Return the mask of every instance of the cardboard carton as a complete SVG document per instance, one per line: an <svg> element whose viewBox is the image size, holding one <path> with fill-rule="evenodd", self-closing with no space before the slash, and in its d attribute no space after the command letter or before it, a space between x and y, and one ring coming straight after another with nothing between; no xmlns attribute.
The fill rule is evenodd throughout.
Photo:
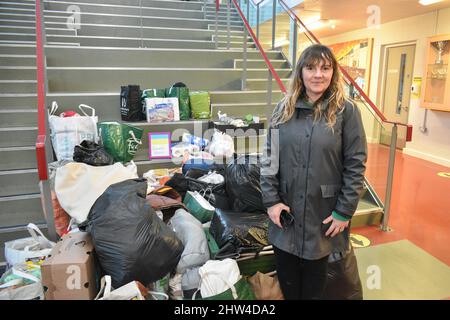
<svg viewBox="0 0 450 320"><path fill-rule="evenodd" d="M41 267L42 283L46 300L90 300L94 299L98 291L97 285L93 243L90 234L83 232L68 234L64 235L51 251L50 255L42 265Z"/></svg>

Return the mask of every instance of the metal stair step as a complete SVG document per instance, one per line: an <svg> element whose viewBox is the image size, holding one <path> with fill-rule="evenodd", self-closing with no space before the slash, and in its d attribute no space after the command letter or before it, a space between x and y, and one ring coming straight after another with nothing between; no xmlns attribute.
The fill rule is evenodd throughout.
<svg viewBox="0 0 450 320"><path fill-rule="evenodd" d="M0 66L35 66L36 64L36 56L34 55L29 55L7 54L0 54ZM4 90L0 90L1 93Z"/></svg>
<svg viewBox="0 0 450 320"><path fill-rule="evenodd" d="M0 148L0 170L9 170L32 169L36 169L36 148L33 146L26 146L24 147L14 147Z"/></svg>
<svg viewBox="0 0 450 320"><path fill-rule="evenodd" d="M170 17L174 17L198 19L202 19L204 15L203 11L199 10L191 10L187 9L181 10L177 8L164 8L147 6L142 8L138 6L116 5L109 5L93 3L73 3L79 8L82 15L87 13L102 14L109 14L136 15L151 16ZM56 14L54 13L61 12L66 13L68 2L51 1L53 2L45 2L45 15Z"/></svg>
<svg viewBox="0 0 450 320"><path fill-rule="evenodd" d="M0 80L0 92L17 93L32 93L36 92L37 81L35 80ZM1 57L0 60L1 62Z"/></svg>
<svg viewBox="0 0 450 320"><path fill-rule="evenodd" d="M11 147L17 147L32 146L35 144L37 135L37 127L9 127L7 128L0 128L0 148Z"/></svg>
<svg viewBox="0 0 450 320"><path fill-rule="evenodd" d="M45 223L45 219L42 211L40 194L31 194L29 195L24 195L5 197L0 197L0 224L1 228L9 228L30 223L41 224Z"/></svg>
<svg viewBox="0 0 450 320"><path fill-rule="evenodd" d="M16 127L25 126L23 127L36 126L37 124L37 109L5 109L1 108L0 111L0 127L4 128L7 127Z"/></svg>
<svg viewBox="0 0 450 320"><path fill-rule="evenodd" d="M123 38L115 37L80 36L66 35L47 35L47 41L60 43L64 42L71 43L79 42L80 46L93 46L116 47L141 47L139 46L158 48L203 49L215 49L215 43L211 40L170 39L158 39L122 37ZM0 40L11 41L35 41L35 34L0 34ZM242 48L242 43L238 42L231 42L229 47L236 48ZM226 47L226 42L219 42L219 47ZM249 42L248 47L254 47L253 43Z"/></svg>
<svg viewBox="0 0 450 320"><path fill-rule="evenodd" d="M92 48L81 47L77 48L57 47L51 47L47 48L47 58L48 66L53 67L150 67L169 67L228 68L234 68L234 59L242 58L242 50L187 50L179 49L147 48L143 49L135 48ZM255 51L248 51L248 59L261 59L260 53ZM272 51L267 53L268 59L279 59L281 53ZM102 58L107 55L108 59ZM126 59L122 58L126 55Z"/></svg>
<svg viewBox="0 0 450 320"><path fill-rule="evenodd" d="M36 52L36 50L35 46L31 45L11 45L4 44L0 46L0 54L3 55L12 55L10 56L19 55L31 55L35 56Z"/></svg>
<svg viewBox="0 0 450 320"><path fill-rule="evenodd" d="M249 77L246 82L247 89L250 90L267 90L268 84L268 79L266 74L266 77L258 79ZM274 90L278 90L280 89L278 84L276 80L274 78L272 81L272 89ZM281 77L281 80L285 87L287 86L290 79Z"/></svg>
<svg viewBox="0 0 450 320"><path fill-rule="evenodd" d="M0 171L0 197L40 193L39 189L37 169L27 169L25 170L16 170Z"/></svg>
<svg viewBox="0 0 450 320"><path fill-rule="evenodd" d="M50 92L111 92L119 89L122 84L138 83L144 86L150 86L155 88L159 88L169 86L177 81L181 81L187 84L191 90L205 90L209 91L222 90L239 90L241 86L241 76L242 70L238 69L216 68L75 68L49 67L48 70ZM261 69L249 69L247 72L249 78L261 78L267 75L267 70ZM277 70L281 77L287 76L292 72L288 69ZM90 79L89 82L82 81L82 79ZM52 81L52 79L58 79L58 81ZM218 74L222 75L219 77L215 76Z"/></svg>
<svg viewBox="0 0 450 320"><path fill-rule="evenodd" d="M31 109L36 107L36 101L37 101L36 97L37 97L35 93L0 93L0 109Z"/></svg>
<svg viewBox="0 0 450 320"><path fill-rule="evenodd" d="M36 77L36 69L35 67L27 66L0 66L0 80L34 80Z"/></svg>

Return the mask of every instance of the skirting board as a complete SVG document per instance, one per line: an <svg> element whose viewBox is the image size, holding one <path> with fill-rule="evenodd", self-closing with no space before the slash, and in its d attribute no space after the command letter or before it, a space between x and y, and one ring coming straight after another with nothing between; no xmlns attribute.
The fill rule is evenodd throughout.
<svg viewBox="0 0 450 320"><path fill-rule="evenodd" d="M414 149L408 148L404 148L403 151L406 154L426 160L443 166L450 167L450 159L447 159L435 156L428 153L421 152Z"/></svg>

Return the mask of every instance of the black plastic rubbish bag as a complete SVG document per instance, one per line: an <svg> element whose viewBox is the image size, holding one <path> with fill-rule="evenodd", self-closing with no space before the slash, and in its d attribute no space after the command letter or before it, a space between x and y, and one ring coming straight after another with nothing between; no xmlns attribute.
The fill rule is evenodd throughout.
<svg viewBox="0 0 450 320"><path fill-rule="evenodd" d="M255 212L266 213L266 210L263 204L262 197L262 193L260 185L260 163L256 157L248 156L240 156L227 166L225 179L226 183L226 190L232 204L232 210L236 212Z"/></svg>
<svg viewBox="0 0 450 320"><path fill-rule="evenodd" d="M184 248L182 243L177 237L173 230L168 227L156 214L146 199L147 183L146 179L130 179L110 186L97 200L91 209L87 220L79 228L90 232L100 264L105 273L112 277L112 287L117 288L132 281L138 281L145 285L162 278L169 273L177 266Z"/></svg>
<svg viewBox="0 0 450 320"><path fill-rule="evenodd" d="M83 140L80 145L76 145L74 149L74 153L73 157L73 161L85 163L89 165L96 166L101 166L112 165L114 161L113 157L109 154L108 154L104 148L92 141Z"/></svg>
<svg viewBox="0 0 450 320"><path fill-rule="evenodd" d="M332 253L329 257L328 262L328 275L327 284L324 296L324 299L333 300L363 300L363 292L358 270L357 262L354 250L350 244L350 249L346 252L342 254L340 253Z"/></svg>
<svg viewBox="0 0 450 320"><path fill-rule="evenodd" d="M225 183L217 184L213 184L204 182L194 178L177 173L175 173L171 179L164 184L169 186L176 190L182 197L183 199L188 191L198 191L213 207L217 208L228 209L229 207L229 200L226 191L225 187ZM188 173L191 171L189 169Z"/></svg>
<svg viewBox="0 0 450 320"><path fill-rule="evenodd" d="M264 215L259 213L247 213L235 212L218 209L216 209L212 219L209 230L219 247L219 251L216 255L216 259L225 258L227 255L232 256L245 251L252 251L260 249L268 245L268 225L269 219L268 215Z"/></svg>

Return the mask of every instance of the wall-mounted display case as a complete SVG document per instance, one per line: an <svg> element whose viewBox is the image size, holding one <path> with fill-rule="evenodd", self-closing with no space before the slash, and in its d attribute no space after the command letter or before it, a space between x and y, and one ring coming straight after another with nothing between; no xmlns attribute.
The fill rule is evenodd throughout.
<svg viewBox="0 0 450 320"><path fill-rule="evenodd" d="M450 112L450 72L449 68L450 44L450 34L445 35L441 35L428 38L425 71L424 78L422 83L421 106L428 109Z"/></svg>

